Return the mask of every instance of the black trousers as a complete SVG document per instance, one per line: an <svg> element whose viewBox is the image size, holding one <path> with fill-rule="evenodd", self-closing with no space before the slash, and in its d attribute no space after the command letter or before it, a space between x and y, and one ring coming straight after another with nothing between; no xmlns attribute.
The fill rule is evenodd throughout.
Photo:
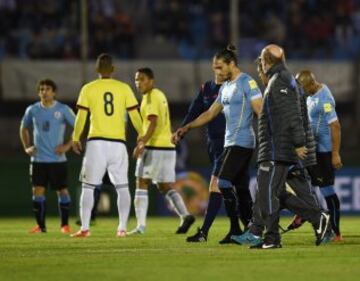
<svg viewBox="0 0 360 281"><path fill-rule="evenodd" d="M259 164L257 180L258 180L257 200L259 205L260 213L262 219L266 229L264 237L265 243L280 243L279 224L280 200L280 195L285 192L285 184L289 168L289 164L266 161Z"/></svg>
<svg viewBox="0 0 360 281"><path fill-rule="evenodd" d="M308 175L306 174L306 170L296 170L288 172L286 182L292 189L296 194L296 196L293 194L287 191L285 187L281 190L279 195L280 205L280 209L285 208L307 220L315 227L317 227L320 220L321 211L315 196L311 188ZM264 224L259 203L259 197L257 193L257 197L253 207L253 214L251 230L253 234L261 236L264 229Z"/></svg>
<svg viewBox="0 0 360 281"><path fill-rule="evenodd" d="M308 209L310 209L316 212L320 213L321 207L318 201L315 193L310 183L310 177L306 169L298 169L289 171L286 182L292 189L295 192L296 196L306 203ZM294 213L299 215L303 217L300 213L294 212ZM291 211L288 206L284 206Z"/></svg>

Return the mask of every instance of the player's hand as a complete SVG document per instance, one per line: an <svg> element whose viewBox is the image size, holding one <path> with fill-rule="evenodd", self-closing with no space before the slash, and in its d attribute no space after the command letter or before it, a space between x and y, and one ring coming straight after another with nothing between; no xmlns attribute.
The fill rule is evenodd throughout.
<svg viewBox="0 0 360 281"><path fill-rule="evenodd" d="M72 148L73 150L76 154L80 155L83 149L82 150L82 145L80 141L73 141L72 144Z"/></svg>
<svg viewBox="0 0 360 281"><path fill-rule="evenodd" d="M187 125L183 127L178 129L177 130L172 136L171 141L175 144L177 144L185 135L190 129L191 128Z"/></svg>
<svg viewBox="0 0 360 281"><path fill-rule="evenodd" d="M307 149L304 145L303 147L300 147L295 149L296 151L297 156L301 159L304 160L306 157L307 153Z"/></svg>
<svg viewBox="0 0 360 281"><path fill-rule="evenodd" d="M179 134L178 136L178 131L176 131L176 132L172 134L171 138L171 142L176 145L179 141L180 139Z"/></svg>
<svg viewBox="0 0 360 281"><path fill-rule="evenodd" d="M342 168L343 165L341 159L340 154L337 152L333 152L332 155L332 164L333 168L337 170Z"/></svg>
<svg viewBox="0 0 360 281"><path fill-rule="evenodd" d="M31 146L25 149L25 153L29 155L29 156L33 156L35 155L37 151L35 146Z"/></svg>
<svg viewBox="0 0 360 281"><path fill-rule="evenodd" d="M55 153L59 155L61 155L67 152L71 148L71 144L60 144L62 145L58 145L55 149Z"/></svg>
<svg viewBox="0 0 360 281"><path fill-rule="evenodd" d="M141 156L144 151L145 147L145 143L141 140L137 143L137 146L135 148L133 152L133 157L136 159L140 157L138 156Z"/></svg>

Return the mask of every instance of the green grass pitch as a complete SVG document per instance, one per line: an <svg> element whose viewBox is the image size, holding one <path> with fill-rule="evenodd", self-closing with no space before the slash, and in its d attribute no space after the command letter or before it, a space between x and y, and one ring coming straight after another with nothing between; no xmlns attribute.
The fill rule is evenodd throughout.
<svg viewBox="0 0 360 281"><path fill-rule="evenodd" d="M0 218L0 281L17 280L27 281L36 280L62 281L89 280L115 280L122 281L126 280L137 281L152 280L156 281L199 280L264 280L268 281L275 280L327 281L360 280L360 217L347 217L342 219L342 228L345 242L316 247L312 231L309 225L283 236L283 248L274 250L249 250L246 246L230 245L222 246L217 243L226 233L228 225L226 218L218 218L212 229L207 243L195 244L185 243L185 235L174 235L179 220L172 218L149 218L146 235L116 239L115 234L117 222L115 218L99 218L96 226L92 227L92 236L84 239L76 239L60 233L57 218L48 218L48 234L28 234L27 231L35 224L32 218ZM282 218L282 225L286 226L290 219ZM130 219L129 228L134 227L135 219ZM195 225L202 223L200 217ZM194 234L195 226L189 232ZM73 231L78 229L73 224Z"/></svg>

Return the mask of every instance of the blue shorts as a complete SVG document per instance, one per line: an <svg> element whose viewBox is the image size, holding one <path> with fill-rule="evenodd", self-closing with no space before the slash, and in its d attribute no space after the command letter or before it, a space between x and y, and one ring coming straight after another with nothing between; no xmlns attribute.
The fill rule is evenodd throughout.
<svg viewBox="0 0 360 281"><path fill-rule="evenodd" d="M224 139L215 139L213 140L209 140L208 143L208 153L212 166L212 175L218 177L222 164L222 158L221 156L223 152L224 148Z"/></svg>

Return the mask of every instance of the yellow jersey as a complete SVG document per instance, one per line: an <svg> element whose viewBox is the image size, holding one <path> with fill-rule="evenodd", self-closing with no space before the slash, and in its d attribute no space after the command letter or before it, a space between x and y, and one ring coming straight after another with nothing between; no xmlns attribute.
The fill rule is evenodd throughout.
<svg viewBox="0 0 360 281"><path fill-rule="evenodd" d="M133 109L138 107L138 102L132 90L129 85L120 81L113 79L98 79L83 86L80 93L77 103L77 107L83 109L88 110L90 114L90 125L88 139L99 139L125 141L126 139L125 133L126 115L126 111Z"/></svg>
<svg viewBox="0 0 360 281"><path fill-rule="evenodd" d="M145 145L146 148L165 149L175 149L175 145L171 143L171 127L169 110L168 103L166 97L164 93L158 89L155 88L143 95L140 108L140 112L143 120L143 128L142 132L145 134L150 123L149 116L157 116L157 124L154 132L152 136L149 140Z"/></svg>

